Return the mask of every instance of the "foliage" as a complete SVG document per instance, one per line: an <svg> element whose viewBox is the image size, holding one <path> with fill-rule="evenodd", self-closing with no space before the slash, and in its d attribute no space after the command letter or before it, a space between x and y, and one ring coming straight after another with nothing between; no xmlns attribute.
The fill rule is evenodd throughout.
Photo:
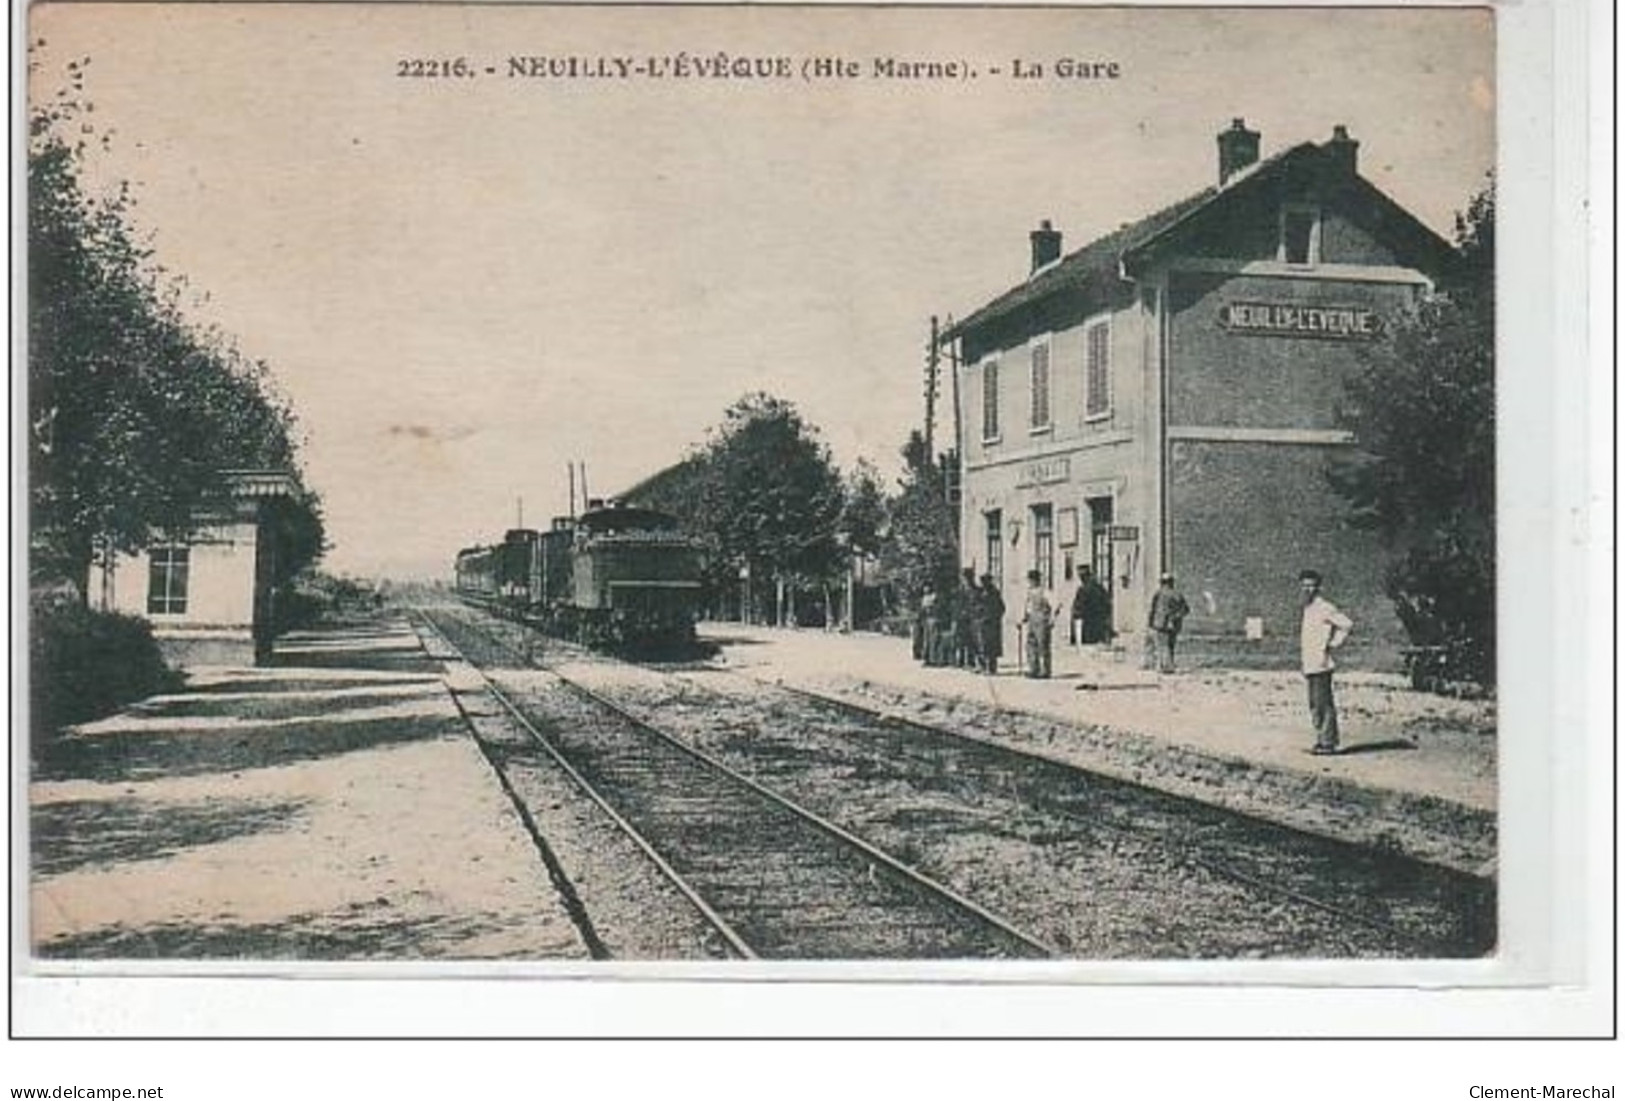
<svg viewBox="0 0 1625 1101"><path fill-rule="evenodd" d="M707 580L713 594L736 592L742 567L749 572L753 599L761 599L765 581L784 592L830 586L859 559L878 558L882 571L909 597L917 596L927 582L953 579L957 557L956 515L946 498L945 461L928 458L922 434L914 432L903 452L908 467L895 496L888 496L874 464L861 459L843 479L817 433L788 401L757 392L732 405L703 448L625 494L629 502L672 512L707 550ZM858 621L873 621L884 612L883 588L859 584L852 589ZM778 608L775 615L792 616L794 609Z"/></svg>
<svg viewBox="0 0 1625 1101"><path fill-rule="evenodd" d="M1370 348L1359 371L1346 383L1343 419L1358 440L1359 452L1331 469L1332 485L1350 502L1353 523L1377 531L1397 555L1387 570L1387 589L1414 645L1444 648L1445 677L1493 684L1495 673L1495 566L1494 249L1495 193L1492 181L1457 219L1458 266L1440 281L1438 292L1423 299Z"/></svg>
<svg viewBox="0 0 1625 1101"><path fill-rule="evenodd" d="M179 679L166 667L147 621L135 617L92 611L75 599L47 598L34 600L30 612L30 724L36 746L68 724L81 722L110 712L127 703L173 687Z"/></svg>
<svg viewBox="0 0 1625 1101"><path fill-rule="evenodd" d="M721 560L749 568L752 579L772 579L781 586L799 580L816 581L829 578L843 558L837 534L844 496L840 476L815 428L807 423L791 403L761 392L743 398L728 409L706 450L708 474L702 486L706 514Z"/></svg>
<svg viewBox="0 0 1625 1101"><path fill-rule="evenodd" d="M883 546L887 527L887 502L878 471L867 459L860 459L846 479L840 527L847 548L853 555L867 557L877 556Z"/></svg>
<svg viewBox="0 0 1625 1101"><path fill-rule="evenodd" d="M383 604L383 592L369 581L331 574L314 568L307 568L291 579L277 607L278 628L283 629L305 628L322 623L343 623L374 618Z"/></svg>
<svg viewBox="0 0 1625 1101"><path fill-rule="evenodd" d="M955 575L958 556L956 512L947 499L945 463L928 456L924 436L917 430L912 433L902 452L906 466L896 498L890 503L888 533L881 552L881 564L894 581L906 606L913 607L926 586L950 584Z"/></svg>
<svg viewBox="0 0 1625 1101"><path fill-rule="evenodd" d="M186 534L200 502L224 488L223 472L236 469L295 469L294 418L286 402L273 391L266 366L243 355L222 333L189 322L182 311L186 284L164 272L132 230L134 203L127 181L106 194L90 194L84 180L92 140L108 144L91 123L94 107L81 99L88 59L68 64L69 87L31 109L29 130L28 295L31 572L35 581L67 579L84 595L94 555L134 551L159 536ZM293 520L301 557L320 552L320 508L307 496L304 518Z"/></svg>

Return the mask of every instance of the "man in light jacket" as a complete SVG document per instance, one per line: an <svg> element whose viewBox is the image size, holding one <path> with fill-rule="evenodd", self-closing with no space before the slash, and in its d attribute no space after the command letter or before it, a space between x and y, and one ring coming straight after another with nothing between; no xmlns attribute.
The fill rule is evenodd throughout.
<svg viewBox="0 0 1625 1101"><path fill-rule="evenodd" d="M1332 682L1334 664L1330 652L1341 646L1353 628L1352 620L1320 594L1322 578L1316 570L1303 570L1300 575L1300 589L1303 608L1301 627L1301 668L1306 680L1310 713L1316 736L1316 742L1311 752L1317 755L1335 754L1338 750L1339 735Z"/></svg>

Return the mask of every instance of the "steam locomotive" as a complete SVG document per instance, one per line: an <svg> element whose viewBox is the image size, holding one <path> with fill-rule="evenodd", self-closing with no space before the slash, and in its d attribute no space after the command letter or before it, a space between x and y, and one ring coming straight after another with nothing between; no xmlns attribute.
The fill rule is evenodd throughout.
<svg viewBox="0 0 1625 1101"><path fill-rule="evenodd" d="M701 593L699 547L679 530L676 518L662 512L595 501L577 518L555 518L551 530L516 529L506 532L500 544L467 548L456 556L456 591L466 600L535 625L546 632L602 649L652 649L691 646Z"/></svg>

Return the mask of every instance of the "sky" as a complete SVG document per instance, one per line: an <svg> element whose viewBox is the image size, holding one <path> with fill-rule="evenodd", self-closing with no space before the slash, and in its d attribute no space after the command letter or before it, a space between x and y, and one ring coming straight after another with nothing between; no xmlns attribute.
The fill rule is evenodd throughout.
<svg viewBox="0 0 1625 1101"><path fill-rule="evenodd" d="M585 462L593 496L611 495L682 457L742 395L761 389L795 402L845 467L864 457L893 474L902 442L923 416L923 363L931 316L965 315L1028 274L1028 231L1050 218L1071 249L1215 181L1215 134L1237 116L1262 133L1262 156L1346 126L1360 144L1361 173L1443 235L1495 163L1493 29L1484 10L673 8L372 4L73 4L30 8L37 97L65 85L68 60L90 57L85 96L112 142L89 166L95 186L130 180L158 262L207 296L192 311L267 364L299 416L306 481L324 498L332 571L374 576L446 576L458 548L496 538L519 518L536 527L568 509L567 463ZM665 76L589 77L510 76L510 59L570 58L664 65ZM875 73L876 58L958 63L961 78L909 79ZM790 78L695 75L718 54L789 67ZM473 77L411 77L412 62L469 59ZM1062 78L1060 60L1117 64L1117 78ZM855 64L856 77L805 79L817 57ZM951 431L947 383L938 433Z"/></svg>

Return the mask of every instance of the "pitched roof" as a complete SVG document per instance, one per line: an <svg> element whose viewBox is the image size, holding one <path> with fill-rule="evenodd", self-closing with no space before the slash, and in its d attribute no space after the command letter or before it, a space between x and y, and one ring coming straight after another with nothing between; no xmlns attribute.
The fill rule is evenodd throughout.
<svg viewBox="0 0 1625 1101"><path fill-rule="evenodd" d="M1222 199L1259 185L1262 181L1277 174L1286 162L1325 151L1325 147L1306 141L1283 150L1232 175L1222 186L1209 186L1139 220L1124 225L1070 253L947 328L939 336L945 342L956 338L966 331L1006 315L1026 305L1043 300L1058 291L1109 278L1120 279L1125 258L1142 251L1178 227L1198 217ZM1381 191L1359 176L1355 178L1370 197L1402 215L1408 225L1426 235L1429 243L1449 252L1450 246Z"/></svg>
<svg viewBox="0 0 1625 1101"><path fill-rule="evenodd" d="M1028 303L1040 300L1060 289L1081 284L1107 273L1116 274L1121 256L1128 249L1150 238L1205 203L1218 191L1211 187L1183 199L1138 221L1127 224L1066 255L1061 259L942 331L940 340L952 340L964 331L1008 313Z"/></svg>

